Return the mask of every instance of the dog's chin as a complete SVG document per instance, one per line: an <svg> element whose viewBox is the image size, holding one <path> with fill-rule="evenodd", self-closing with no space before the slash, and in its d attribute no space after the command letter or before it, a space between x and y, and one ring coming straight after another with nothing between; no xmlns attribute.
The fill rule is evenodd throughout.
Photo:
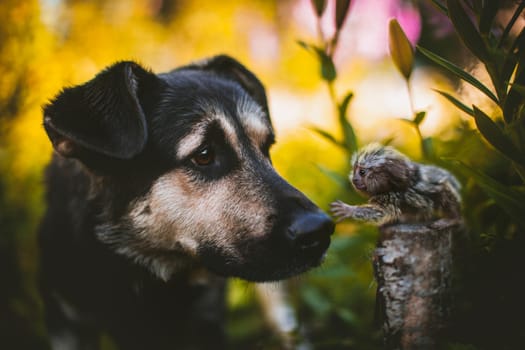
<svg viewBox="0 0 525 350"><path fill-rule="evenodd" d="M259 254L255 256L237 257L233 258L217 254L217 252L201 251L201 258L205 267L214 273L226 277L235 277L254 282L268 282L277 281L293 277L301 274L321 265L325 258L330 241L328 237L327 239L314 249L298 252L288 252L288 254L279 254L275 251L269 250L264 258Z"/></svg>
<svg viewBox="0 0 525 350"><path fill-rule="evenodd" d="M307 263L293 263L289 266L284 266L280 268L260 269L256 271L249 270L242 268L235 271L231 271L231 277L236 277L253 282L272 282L287 279L304 273L321 265L324 259L324 255L316 261L312 261Z"/></svg>

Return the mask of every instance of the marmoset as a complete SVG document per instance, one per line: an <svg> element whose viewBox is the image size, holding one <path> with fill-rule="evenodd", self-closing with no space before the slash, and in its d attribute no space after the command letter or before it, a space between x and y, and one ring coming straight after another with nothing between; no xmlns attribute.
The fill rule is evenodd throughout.
<svg viewBox="0 0 525 350"><path fill-rule="evenodd" d="M460 185L457 179L449 172L436 166L422 164L411 161L408 157L391 147L373 143L366 146L355 153L352 159L353 168L349 176L350 181L357 191L369 197L368 203L364 205L349 205L339 200L331 203L331 212L340 221L348 218L370 222L379 225L395 223L424 222L438 218L461 219L460 196Z"/></svg>

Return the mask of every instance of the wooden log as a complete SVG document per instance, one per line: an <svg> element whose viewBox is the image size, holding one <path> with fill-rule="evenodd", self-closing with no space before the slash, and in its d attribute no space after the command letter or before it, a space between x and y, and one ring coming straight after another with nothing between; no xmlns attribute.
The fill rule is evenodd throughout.
<svg viewBox="0 0 525 350"><path fill-rule="evenodd" d="M398 224L380 228L380 237L374 255L374 263L375 275L378 285L377 297L384 335L385 348L409 350L420 349L430 350L440 347L440 340L446 332L452 306L453 250L454 241L463 233L463 226L460 222L443 219L430 224Z"/></svg>

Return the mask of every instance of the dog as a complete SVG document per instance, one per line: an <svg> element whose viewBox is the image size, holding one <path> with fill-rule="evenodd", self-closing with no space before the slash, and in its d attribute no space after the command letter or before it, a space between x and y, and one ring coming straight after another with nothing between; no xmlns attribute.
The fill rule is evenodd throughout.
<svg viewBox="0 0 525 350"><path fill-rule="evenodd" d="M44 302L46 322L53 349L97 349L102 335L109 337L119 349L220 349L226 346L224 327L226 278L235 277L256 282L281 280L304 272L321 264L334 229L333 221L306 197L277 174L272 165L269 152L275 140L264 87L254 74L233 58L221 55L183 66L162 74L156 74L134 62L124 61L115 63L84 84L64 89L44 107L43 125L55 151L46 173L46 195L47 209L40 226L41 289Z"/></svg>

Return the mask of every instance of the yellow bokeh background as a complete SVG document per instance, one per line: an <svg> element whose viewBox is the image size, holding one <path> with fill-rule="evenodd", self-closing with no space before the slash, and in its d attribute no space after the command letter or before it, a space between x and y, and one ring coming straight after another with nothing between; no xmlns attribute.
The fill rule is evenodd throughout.
<svg viewBox="0 0 525 350"><path fill-rule="evenodd" d="M315 42L315 32L297 22L298 16L304 16L304 1L250 1L230 0L218 2L209 0L195 1L172 1L173 8L164 15L160 8L165 2L159 0L71 1L42 0L21 2L8 0L1 3L3 22L14 28L5 28L7 40L2 41L1 56L0 98L7 99L18 84L23 90L20 107L12 124L4 117L2 128L8 128L6 147L14 159L9 169L15 179L39 171L48 161L51 149L41 126L41 107L65 86L79 84L88 80L105 67L118 60L135 60L157 72L163 72L197 59L220 53L227 53L237 58L258 75L268 89L270 106L279 142L273 153L276 166L286 174L296 167L309 169L319 160L328 167L343 168L348 160L341 159L342 153L312 133L308 128L313 125L337 132L328 94L317 74L318 68L315 58L296 44L297 39ZM391 138L413 153L418 147L411 147L412 130L395 119L409 116L409 103L404 83L387 57L371 62L357 56L339 64L338 90L341 94L354 89L356 95L350 109L350 118L363 141ZM430 72L424 72L419 80L416 73L413 84L422 86L415 95L416 101L423 101L417 106L439 116L427 120L421 128L428 133L443 129L457 113L431 93L429 79L435 87L435 74L428 78ZM322 201L318 180L309 181L298 176L297 181L305 183L303 189Z"/></svg>

